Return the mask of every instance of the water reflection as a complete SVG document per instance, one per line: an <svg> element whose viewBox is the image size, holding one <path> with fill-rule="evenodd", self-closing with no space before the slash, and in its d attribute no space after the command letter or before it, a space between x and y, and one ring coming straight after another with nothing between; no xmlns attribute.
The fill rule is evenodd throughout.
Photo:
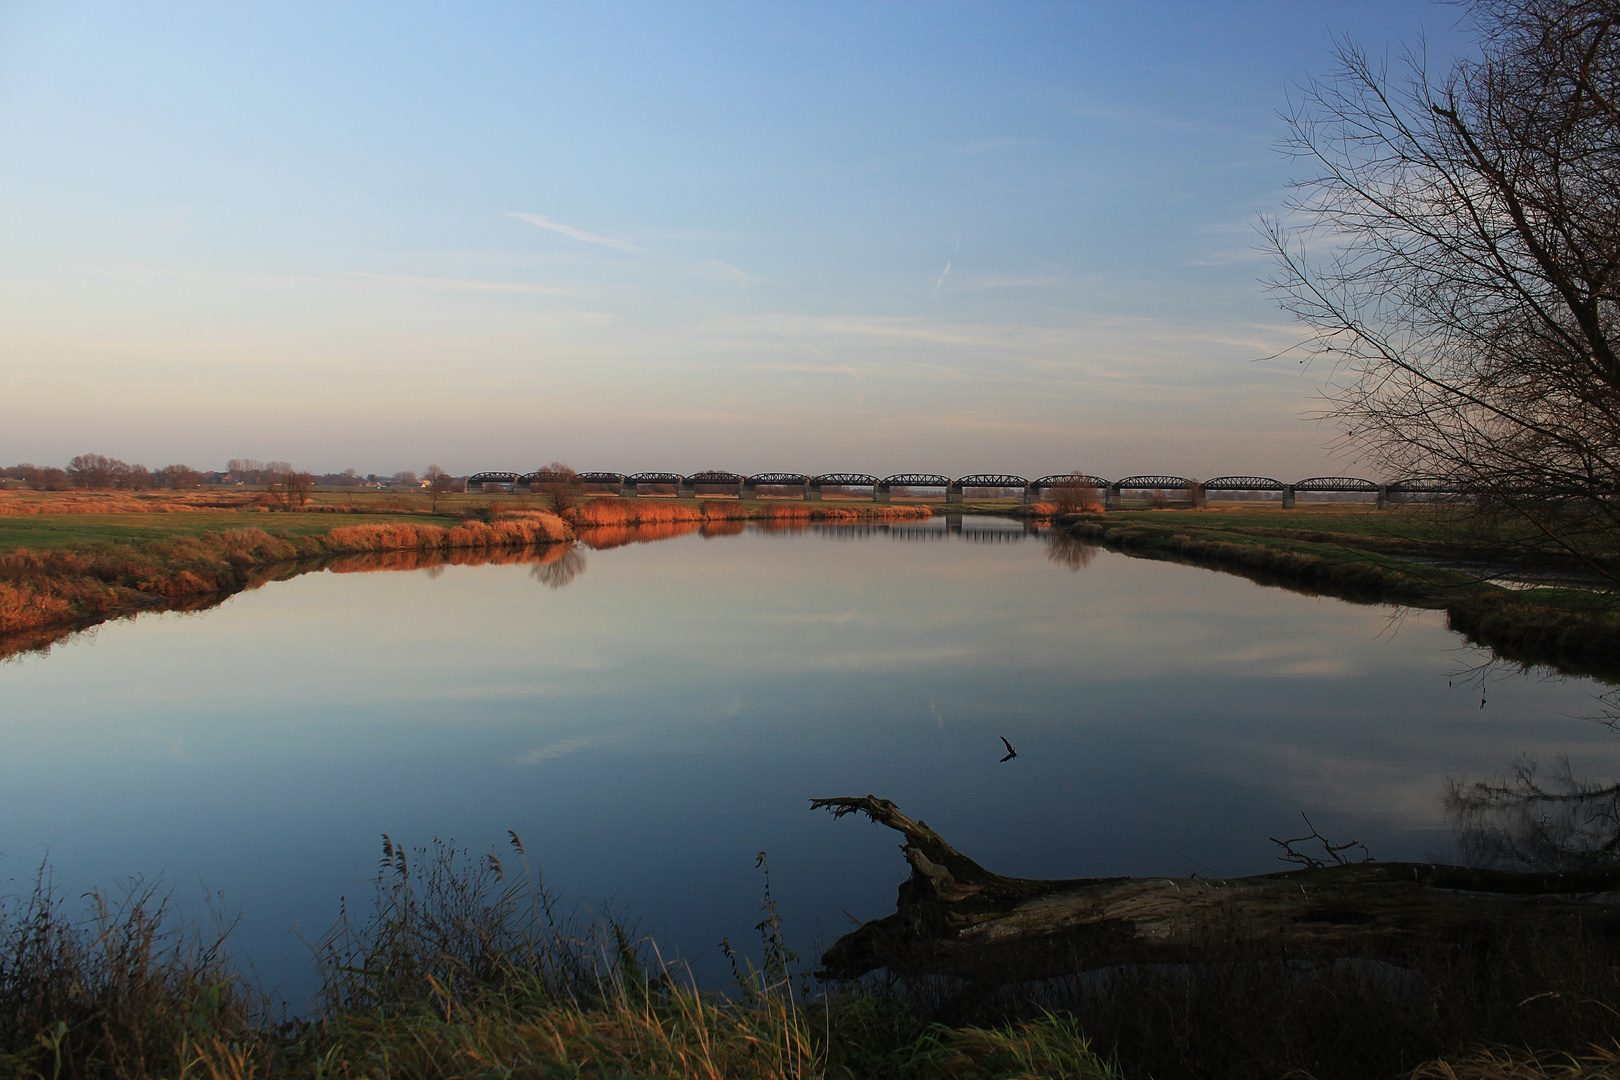
<svg viewBox="0 0 1620 1080"><path fill-rule="evenodd" d="M551 589L560 589L570 584L585 571L587 563L585 557L576 544L558 544L545 551L531 567L530 575Z"/></svg>
<svg viewBox="0 0 1620 1080"><path fill-rule="evenodd" d="M677 521L646 524L595 526L581 531L581 543L594 550L605 551L631 544L669 540L694 533L699 529L701 523L696 521Z"/></svg>
<svg viewBox="0 0 1620 1080"><path fill-rule="evenodd" d="M891 838L807 813L810 797L872 792L895 800L994 871L1029 877L1256 873L1277 867L1269 836L1289 835L1303 810L1325 836L1359 838L1382 859L1454 858L1453 838L1483 859L1601 850L1616 808L1600 788L1536 777L1448 793L1447 777L1492 775L1521 751L1542 762L1569 757L1571 776L1620 776L1620 739L1580 715L1602 687L1580 680L1493 680L1488 711L1470 687L1447 688L1447 674L1485 658L1446 629L1442 612L1417 612L1391 627L1386 610L1308 597L1175 563L1138 560L1001 519L936 520L886 524L757 526L723 536L692 522L591 530L579 545L517 552L360 557L295 569L200 616L161 615L106 626L98 636L0 669L0 876L18 876L48 851L69 891L144 872L220 889L245 909L244 942L271 978L305 970L306 954L288 927L316 936L371 861L379 832L422 844L439 835L481 848L518 829L549 877L586 902L612 898L665 932L670 948L716 978L726 971L712 945L757 923L754 856L767 849L780 877L784 917L804 935L891 911L899 872ZM1571 807L1560 830L1527 830L1556 806ZM1020 754L1002 763L1004 735Z"/></svg>
<svg viewBox="0 0 1620 1080"><path fill-rule="evenodd" d="M1095 559L1099 549L1098 545L1087 543L1061 529L1048 530L1046 541L1048 546L1047 557L1049 561L1075 572L1091 565Z"/></svg>
<svg viewBox="0 0 1620 1080"><path fill-rule="evenodd" d="M1449 779L1443 796L1444 809L1453 822L1459 859L1465 864L1503 869L1551 872L1582 872L1613 864L1620 845L1620 784L1600 784L1574 776L1569 760L1561 757L1544 777L1534 759L1523 757L1515 764L1509 777L1491 781L1463 782Z"/></svg>

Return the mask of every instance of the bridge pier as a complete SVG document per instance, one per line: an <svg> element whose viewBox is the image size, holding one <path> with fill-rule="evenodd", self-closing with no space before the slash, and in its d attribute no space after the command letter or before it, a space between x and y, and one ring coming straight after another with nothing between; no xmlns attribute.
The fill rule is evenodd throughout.
<svg viewBox="0 0 1620 1080"><path fill-rule="evenodd" d="M757 500L758 496L757 484L751 480L745 479L739 484L739 498L745 500Z"/></svg>
<svg viewBox="0 0 1620 1080"><path fill-rule="evenodd" d="M695 485L683 480L676 484L676 498L696 498Z"/></svg>
<svg viewBox="0 0 1620 1080"><path fill-rule="evenodd" d="M892 491L889 485L880 483L873 485L873 503L892 503Z"/></svg>
<svg viewBox="0 0 1620 1080"><path fill-rule="evenodd" d="M1282 492L1282 508L1289 509L1295 508L1296 502L1294 485L1288 484L1284 484Z"/></svg>
<svg viewBox="0 0 1620 1080"><path fill-rule="evenodd" d="M1022 502L1025 504L1030 504L1038 501L1038 491L1034 484L1030 484L1025 486L1023 493Z"/></svg>
<svg viewBox="0 0 1620 1080"><path fill-rule="evenodd" d="M945 500L947 504L961 504L963 501L964 493L962 487L954 483L947 486Z"/></svg>
<svg viewBox="0 0 1620 1080"><path fill-rule="evenodd" d="M621 486L620 496L624 498L639 498L639 485L634 482L626 480Z"/></svg>
<svg viewBox="0 0 1620 1080"><path fill-rule="evenodd" d="M1106 488L1104 497L1105 501L1104 506L1105 510L1118 510L1120 507L1121 492L1118 484L1109 484Z"/></svg>
<svg viewBox="0 0 1620 1080"><path fill-rule="evenodd" d="M1376 505L1376 510L1384 510L1388 509L1390 498L1390 490L1388 485L1380 485L1377 490Z"/></svg>
<svg viewBox="0 0 1620 1080"><path fill-rule="evenodd" d="M807 481L804 486L804 493L803 497L804 501L822 501L823 495L822 490L820 485Z"/></svg>

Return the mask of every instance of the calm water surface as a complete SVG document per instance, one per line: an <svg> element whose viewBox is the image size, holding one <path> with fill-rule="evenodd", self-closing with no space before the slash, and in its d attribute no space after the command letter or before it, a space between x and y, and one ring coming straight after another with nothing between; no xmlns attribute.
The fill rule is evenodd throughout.
<svg viewBox="0 0 1620 1080"><path fill-rule="evenodd" d="M339 895L364 896L383 832L414 846L440 836L489 851L513 828L570 899L621 905L709 976L722 970L716 942L749 940L761 886L754 856L767 850L782 911L803 945L889 911L904 868L892 832L807 811L811 797L876 793L895 800L991 869L1024 876L1250 873L1278 868L1269 836L1296 835L1301 809L1330 837L1363 839L1378 858L1451 858L1454 834L1441 805L1447 779L1499 776L1524 754L1547 763L1566 755L1576 775L1604 781L1620 776L1620 739L1591 719L1601 686L1586 680L1492 675L1485 684L1464 674L1489 658L1444 629L1443 617L1303 596L1223 574L1087 549L1061 552L1012 523L973 520L956 536L938 519L923 526L699 536L572 553L561 562L370 573L316 573L240 595L206 614L147 616L0 667L0 875L14 891L47 855L67 892L161 872L183 898L218 889L244 916L238 943L298 1003L310 987L305 946L335 918ZM1002 765L1001 734L1020 752Z"/></svg>

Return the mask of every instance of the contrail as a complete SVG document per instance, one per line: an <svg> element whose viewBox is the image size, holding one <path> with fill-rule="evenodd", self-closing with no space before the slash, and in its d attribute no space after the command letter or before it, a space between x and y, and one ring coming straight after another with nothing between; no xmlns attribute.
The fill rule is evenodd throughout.
<svg viewBox="0 0 1620 1080"><path fill-rule="evenodd" d="M946 264L933 289L925 300L921 314L925 311L940 290L944 281L950 273L955 254L959 252L961 241L961 233L959 229L956 244Z"/></svg>
<svg viewBox="0 0 1620 1080"><path fill-rule="evenodd" d="M645 249L627 242L596 235L555 222L536 214L511 211L509 215L544 229L550 230L579 240L631 253L646 253Z"/></svg>

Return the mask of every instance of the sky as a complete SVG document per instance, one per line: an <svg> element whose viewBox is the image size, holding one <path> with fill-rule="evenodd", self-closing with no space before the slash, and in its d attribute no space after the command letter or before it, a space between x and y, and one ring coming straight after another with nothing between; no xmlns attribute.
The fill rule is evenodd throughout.
<svg viewBox="0 0 1620 1080"><path fill-rule="evenodd" d="M1408 2L617 4L97 4L0 1L0 463L58 464L87 451L150 464L219 468L232 456L287 461L310 470L532 469L557 459L583 470L968 472L1303 476L1356 471L1311 418L1326 373L1273 354L1300 338L1261 283L1271 268L1256 227L1304 168L1277 151L1288 101L1306 79L1331 74L1336 36L1392 56L1421 38L1440 61L1469 46L1457 6Z"/></svg>

